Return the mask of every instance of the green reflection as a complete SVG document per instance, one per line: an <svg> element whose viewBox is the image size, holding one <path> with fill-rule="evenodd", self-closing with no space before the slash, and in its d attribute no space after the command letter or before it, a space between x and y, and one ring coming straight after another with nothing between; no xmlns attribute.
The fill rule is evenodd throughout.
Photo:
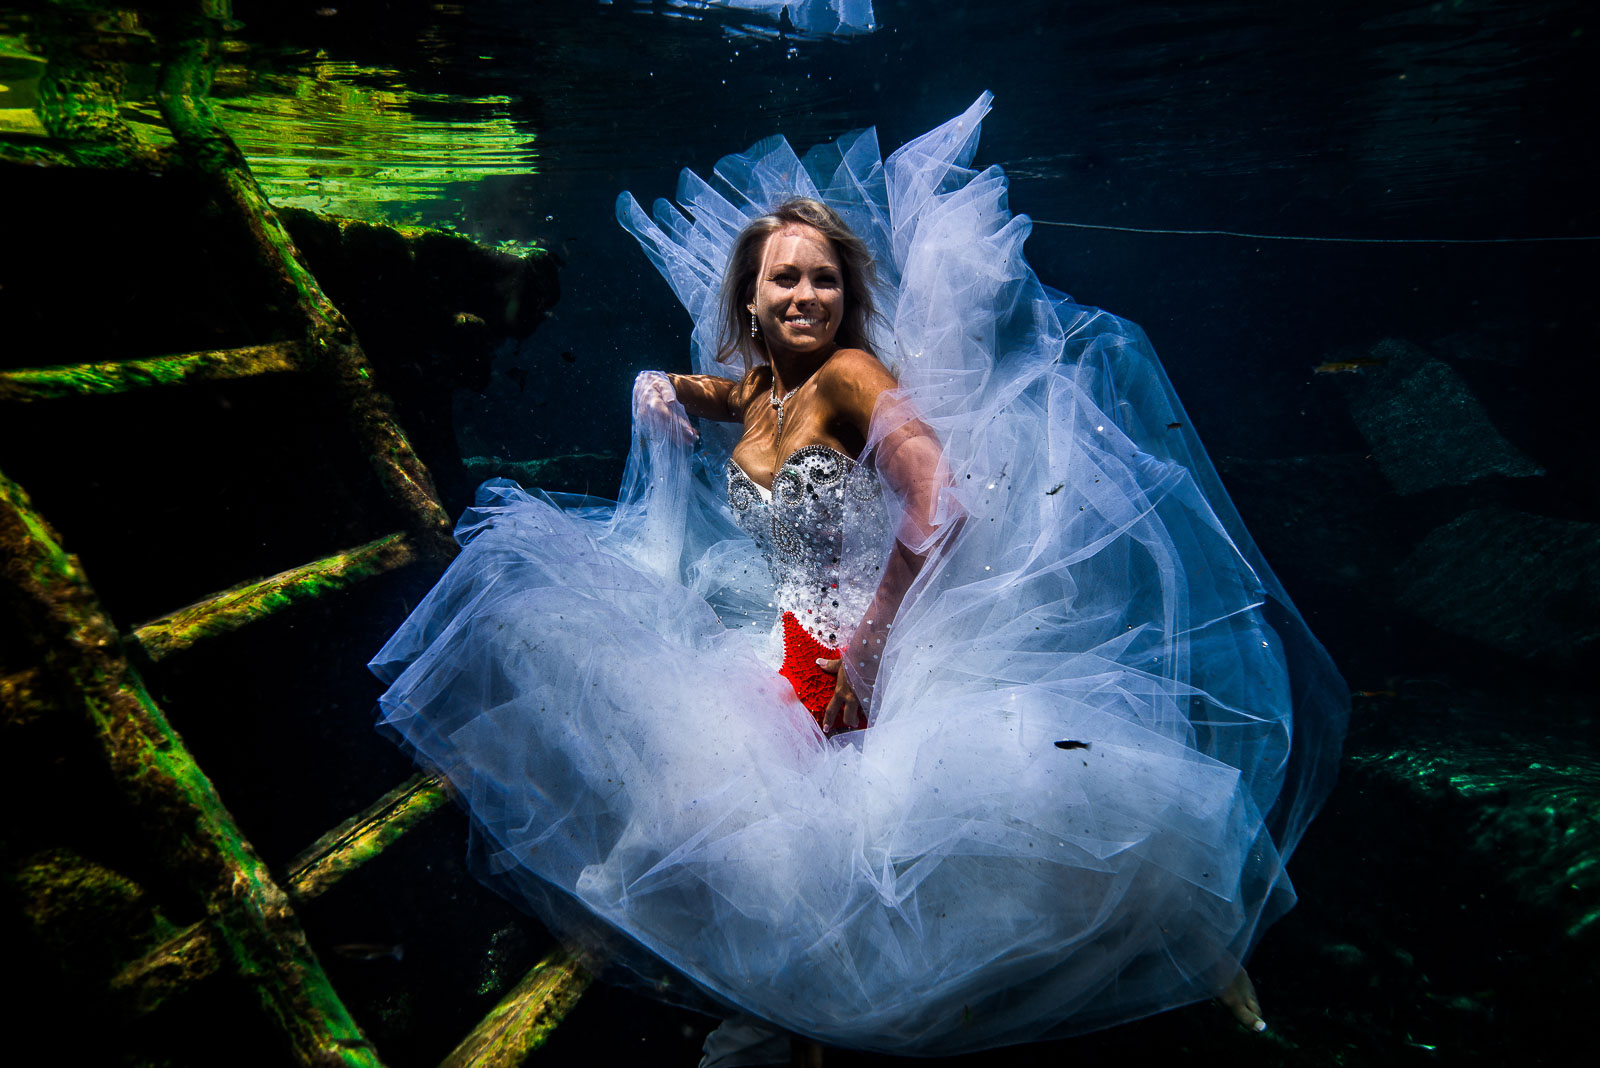
<svg viewBox="0 0 1600 1068"><path fill-rule="evenodd" d="M439 226L440 203L461 202L466 186L485 180L530 174L537 168L536 133L514 114L517 98L507 95L470 96L414 91L399 70L361 65L322 54L277 60L272 68L240 41L226 44L230 57L215 74L210 98L218 118L245 155L258 182L274 204L378 222L423 222L422 208L431 206L429 224ZM0 137L45 138L55 131L38 109L49 96L47 57L72 52L72 41L55 48L40 24L21 18L0 35ZM147 51L136 60L114 64L118 82L114 110L145 146L160 149L173 143L154 101L156 73ZM137 15L123 15L118 38L145 38Z"/></svg>
<svg viewBox="0 0 1600 1068"><path fill-rule="evenodd" d="M292 72L266 72L225 64L214 79L212 97L217 116L244 153L259 183L274 203L348 217L415 222L408 206L460 196L459 185L493 177L526 174L535 169L534 134L511 117L512 96L467 97L413 92L404 85L397 71L361 66L319 55L309 68Z"/></svg>

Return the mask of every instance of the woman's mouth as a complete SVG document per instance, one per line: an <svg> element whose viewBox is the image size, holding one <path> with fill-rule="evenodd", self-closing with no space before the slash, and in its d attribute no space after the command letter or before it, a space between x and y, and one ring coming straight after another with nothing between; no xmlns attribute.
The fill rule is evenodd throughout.
<svg viewBox="0 0 1600 1068"><path fill-rule="evenodd" d="M821 320L813 317L798 317L785 320L790 326L802 329L809 329L820 325Z"/></svg>

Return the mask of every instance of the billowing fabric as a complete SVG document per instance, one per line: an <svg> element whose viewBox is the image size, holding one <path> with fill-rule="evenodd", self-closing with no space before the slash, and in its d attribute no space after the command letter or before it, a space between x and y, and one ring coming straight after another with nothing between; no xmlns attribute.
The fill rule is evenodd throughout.
<svg viewBox="0 0 1600 1068"><path fill-rule="evenodd" d="M676 208L659 201L652 218L624 195L618 212L695 318L695 371L733 374L712 362L716 291L734 234L753 216L798 193L833 205L877 254L887 317L874 343L902 387L879 403L861 470L887 471L898 424L919 417L939 438L945 467L936 495L888 521L926 562L906 592L875 664L851 666L872 713L869 729L825 739L770 660L778 603L764 547L742 530L726 496L729 429L707 423L693 446L641 415L618 503L526 493L507 482L488 483L458 529L464 552L372 664L392 686L382 700L383 723L453 781L472 814L477 846L500 886L570 933L585 927L670 996L713 1001L829 1043L894 1052L951 1053L1100 1028L1215 994L1294 896L1283 864L1333 781L1348 692L1244 531L1141 330L1042 287L1020 255L1029 222L1008 212L1003 174L969 168L989 98L881 161L871 130L797 156L778 138L718 164L712 184L685 172Z"/></svg>

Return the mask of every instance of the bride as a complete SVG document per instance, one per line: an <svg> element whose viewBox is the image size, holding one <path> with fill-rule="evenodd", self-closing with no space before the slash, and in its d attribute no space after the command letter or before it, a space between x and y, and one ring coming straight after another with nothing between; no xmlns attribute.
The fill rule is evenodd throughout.
<svg viewBox="0 0 1600 1068"><path fill-rule="evenodd" d="M779 138L718 164L720 190L686 172L679 197L691 218L660 202L652 220L626 195L618 212L695 317L695 375L640 375L628 469L617 503L486 484L457 529L464 552L372 663L388 683L382 720L421 760L447 773L473 816L473 854L492 884L681 1002L744 1013L821 1042L899 1053L946 1054L1092 1030L1219 993L1245 1024L1263 1026L1242 965L1265 927L1294 902L1284 863L1330 785L1343 725L1343 685L1244 531L1140 330L1042 287L1020 255L1027 221L1009 216L1001 172L969 169L987 99L881 162L870 130L796 157Z"/></svg>
<svg viewBox="0 0 1600 1068"><path fill-rule="evenodd" d="M894 377L869 351L867 328L874 318L872 259L866 247L825 204L796 197L745 226L734 243L721 291L723 337L720 358L743 357L748 369L736 380L718 375L642 375L638 398L679 437L695 437L693 427L678 413L739 424L742 430L727 464L728 496L739 523L762 549L774 579L784 646L783 673L818 719L824 733L865 725L851 679L871 679L904 591L919 569L935 526L936 500L949 478L943 474L939 443L921 420L902 415L875 448L876 473L895 490L908 525L888 544L877 479L857 464L881 404L886 417L897 408ZM748 342L740 328L748 320Z"/></svg>

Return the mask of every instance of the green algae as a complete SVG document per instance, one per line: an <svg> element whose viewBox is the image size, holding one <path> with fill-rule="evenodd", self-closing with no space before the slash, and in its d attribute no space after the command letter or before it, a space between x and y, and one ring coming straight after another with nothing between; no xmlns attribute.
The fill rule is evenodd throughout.
<svg viewBox="0 0 1600 1068"><path fill-rule="evenodd" d="M297 901L309 900L327 891L347 874L376 857L396 841L441 809L451 793L443 778L419 773L382 797L375 804L331 830L287 866L286 888Z"/></svg>
<svg viewBox="0 0 1600 1068"><path fill-rule="evenodd" d="M1402 783L1420 797L1460 807L1451 822L1463 825L1474 860L1497 872L1524 905L1549 918L1569 938L1589 941L1600 931L1600 801L1600 758L1586 748L1498 733L1463 733L1431 744L1393 746L1348 757L1353 770Z"/></svg>
<svg viewBox="0 0 1600 1068"><path fill-rule="evenodd" d="M148 914L149 920L100 970L121 964L111 981L114 1002L144 1015L215 975L239 977L298 1063L377 1065L377 1057L311 953L289 901L315 896L440 808L448 794L437 780L414 781L320 840L316 861L286 888L274 879L123 652L124 646L73 557L17 485L0 475L0 537L5 577L36 636L40 664L0 680L4 697L26 696L46 674L56 701L49 715L86 718L134 819L150 836L138 844L163 866L163 878L184 888L178 907L203 919L181 930L164 918L133 880L62 853L28 869L40 924L54 925L75 910L99 917ZM415 455L347 322L321 289L207 98L226 44L219 39L227 3L204 3L199 17L160 24L191 39L162 45L155 107L172 132L171 150L155 154L144 139L154 127L129 122L124 96L135 79L127 67L58 68L52 88L43 74L30 89L41 103L30 111L48 140L22 147L6 136L0 157L65 167L136 166L198 178L203 202L244 224L257 255L282 286L273 336L304 331L300 343L8 372L0 378L0 400L39 401L297 370L347 406L351 428L373 458L380 479L411 516L413 528L264 580L247 582L133 635L153 659L409 563L419 555L448 556L455 549L427 469ZM460 1064L515 1064L542 1043L590 981L576 961L559 954L535 969L464 1044Z"/></svg>
<svg viewBox="0 0 1600 1068"><path fill-rule="evenodd" d="M143 359L91 363L0 372L0 401L27 401L52 400L75 395L112 394L156 386L168 386L201 381L214 381L293 371L300 347L289 342L230 350L217 350Z"/></svg>
<svg viewBox="0 0 1600 1068"><path fill-rule="evenodd" d="M347 588L356 583L410 565L416 557L411 541L403 533L396 533L261 580L248 581L135 629L130 637L153 661L190 647L203 640L231 632L292 607Z"/></svg>
<svg viewBox="0 0 1600 1068"><path fill-rule="evenodd" d="M552 953L532 968L441 1064L441 1068L515 1068L542 1045L576 1004L591 981L590 971L582 957L563 949Z"/></svg>
<svg viewBox="0 0 1600 1068"><path fill-rule="evenodd" d="M21 864L15 876L25 917L61 966L93 975L106 975L176 933L178 928L165 917L142 886L128 877L62 846L34 853Z"/></svg>
<svg viewBox="0 0 1600 1068"><path fill-rule="evenodd" d="M312 954L284 895L231 817L215 789L122 654L120 642L79 569L17 485L0 474L0 543L6 562L6 575L53 641L46 651L44 667L68 687L73 705L60 712L85 714L92 724L112 772L129 804L153 831L162 861L190 885L235 974L251 981L261 1007L306 1063L378 1064ZM96 883L104 892L121 884L102 877Z"/></svg>

